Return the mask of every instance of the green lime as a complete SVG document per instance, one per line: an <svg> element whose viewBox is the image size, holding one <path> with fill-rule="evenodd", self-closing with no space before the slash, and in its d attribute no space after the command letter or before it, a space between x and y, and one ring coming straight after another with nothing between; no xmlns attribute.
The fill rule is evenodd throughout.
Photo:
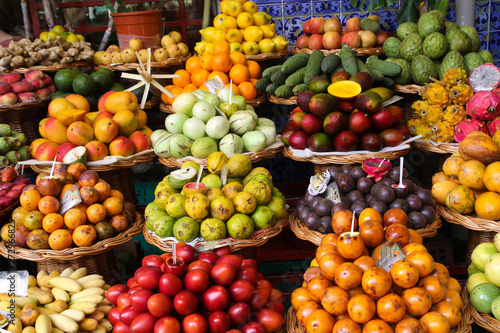
<svg viewBox="0 0 500 333"><path fill-rule="evenodd" d="M68 35L68 32L64 32L59 35L63 38L64 41L65 39L65 42Z"/></svg>
<svg viewBox="0 0 500 333"><path fill-rule="evenodd" d="M113 83L113 84L109 90L116 91L121 91L125 90L125 88L123 84L117 82Z"/></svg>
<svg viewBox="0 0 500 333"><path fill-rule="evenodd" d="M98 93L103 93L109 91L109 90L113 84L113 82L107 72L101 71L96 71L91 74L91 76L96 84L96 88Z"/></svg>
<svg viewBox="0 0 500 333"><path fill-rule="evenodd" d="M84 73L78 68L74 67L69 67L71 68L67 68L74 73L75 73L75 77L76 76Z"/></svg>
<svg viewBox="0 0 500 333"><path fill-rule="evenodd" d="M76 76L72 84L74 93L84 96L88 96L93 95L96 89L96 84L91 76L87 74L81 74L77 76Z"/></svg>
<svg viewBox="0 0 500 333"><path fill-rule="evenodd" d="M53 100L57 98L63 98L71 94L72 93L67 93L60 91L58 91L53 94L51 99Z"/></svg>
<svg viewBox="0 0 500 333"><path fill-rule="evenodd" d="M57 72L54 78L54 82L58 90L62 92L72 92L73 88L72 89L73 80L75 79L76 75L71 69L64 69Z"/></svg>
<svg viewBox="0 0 500 333"><path fill-rule="evenodd" d="M114 81L115 83L115 77L114 72L110 69L106 67L102 67L95 72L101 72L105 73L109 76L113 83Z"/></svg>

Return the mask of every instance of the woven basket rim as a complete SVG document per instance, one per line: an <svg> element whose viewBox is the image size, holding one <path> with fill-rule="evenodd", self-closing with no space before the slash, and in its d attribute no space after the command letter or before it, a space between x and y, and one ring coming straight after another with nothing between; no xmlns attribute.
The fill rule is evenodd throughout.
<svg viewBox="0 0 500 333"><path fill-rule="evenodd" d="M158 62L154 61L151 61L151 69L158 68L167 68L172 66L181 65L185 63L189 57L193 55L190 53L184 57L178 58L170 58L166 60ZM140 65L137 61L133 63L128 63L120 64L115 66L107 65L95 65L94 68L96 70L105 67L110 69L114 71L128 71L140 69ZM146 69L146 64L144 64L144 65Z"/></svg>
<svg viewBox="0 0 500 333"><path fill-rule="evenodd" d="M500 322L493 317L487 314L482 314L477 311L471 304L469 299L469 295L466 288L463 288L461 296L464 306L463 305L464 312L468 313L471 318L471 322L475 322L479 326L491 332L500 332Z"/></svg>
<svg viewBox="0 0 500 333"><path fill-rule="evenodd" d="M396 92L404 93L409 94L419 94L420 90L422 87L423 86L413 84L407 85L400 85L396 84L393 86L393 90Z"/></svg>
<svg viewBox="0 0 500 333"><path fill-rule="evenodd" d="M264 61L270 59L277 59L290 55L291 52L287 49L284 50L271 53L262 53L255 55L246 55L247 60L262 61Z"/></svg>
<svg viewBox="0 0 500 333"><path fill-rule="evenodd" d="M44 106L45 104L49 104L53 95L52 93L50 96L32 101L28 102L19 103L12 105L8 105L0 106L0 113L4 112L23 111L27 111L38 112L40 107Z"/></svg>
<svg viewBox="0 0 500 333"><path fill-rule="evenodd" d="M282 152L283 155L294 160L304 162L310 162L316 164L347 164L362 163L365 159L376 158L391 160L395 159L408 153L411 148L404 149L395 151L385 152L376 152L365 154L336 155L322 156L315 156L308 158L303 158L294 156L291 151L289 147L283 147Z"/></svg>
<svg viewBox="0 0 500 333"><path fill-rule="evenodd" d="M15 208L19 205L20 201L18 198L13 204L9 206L2 210L0 210L0 217L2 217L6 215L12 211Z"/></svg>
<svg viewBox="0 0 500 333"><path fill-rule="evenodd" d="M441 143L437 146L429 142L423 141L413 141L412 144L414 148L425 151L428 151L441 154L451 154L455 153L459 151L459 146L455 144L453 144Z"/></svg>
<svg viewBox="0 0 500 333"><path fill-rule="evenodd" d="M252 239L236 240L230 247L233 252L248 247L255 247L260 246L264 244L271 238L277 236L288 223L288 216L284 218L276 221L274 227L264 232L255 235ZM143 224L142 230L145 240L150 244L154 245L158 248L164 251L171 251L172 247L173 241L163 241L158 237L156 235L152 235L146 225L147 224ZM196 244L202 244L207 243L203 241Z"/></svg>
<svg viewBox="0 0 500 333"><path fill-rule="evenodd" d="M378 55L383 53L383 47L376 47L372 48L357 48L353 50L357 51L356 56ZM299 49L296 47L292 47L292 53L295 54L302 52L305 52L310 54L315 50L312 50L308 48ZM340 49L327 50L325 49L320 49L320 51L322 51L324 55L326 55L334 53L339 53Z"/></svg>
<svg viewBox="0 0 500 333"><path fill-rule="evenodd" d="M88 62L82 62L84 61L80 62L74 62L70 64L60 64L48 66L38 66L26 67L22 67L15 69L11 70L14 72L23 73L30 71L37 70L41 70L45 72L55 72L60 70L63 69L74 67L81 67L88 66L92 63Z"/></svg>
<svg viewBox="0 0 500 333"><path fill-rule="evenodd" d="M270 102L275 104L284 105L297 105L297 97L295 96L293 96L287 99L283 98L276 97L276 96L271 94L267 94L267 97Z"/></svg>
<svg viewBox="0 0 500 333"><path fill-rule="evenodd" d="M437 203L437 210L442 217L449 222L452 223L464 226L468 229L479 231L489 231L500 232L500 224L496 221L488 220L468 215L463 215L449 209L443 205Z"/></svg>
<svg viewBox="0 0 500 333"><path fill-rule="evenodd" d="M85 247L74 247L58 251L50 249L35 250L18 247L13 247L13 249L8 249L4 241L0 242L0 255L10 259L23 259L31 261L40 261L49 259L62 260L73 260L84 256L100 254L118 245L124 244L132 239L136 235L140 234L142 230L142 225L144 221L140 214L136 211L135 216L136 218L134 223L128 229L114 237L103 240L96 243L91 246Z"/></svg>

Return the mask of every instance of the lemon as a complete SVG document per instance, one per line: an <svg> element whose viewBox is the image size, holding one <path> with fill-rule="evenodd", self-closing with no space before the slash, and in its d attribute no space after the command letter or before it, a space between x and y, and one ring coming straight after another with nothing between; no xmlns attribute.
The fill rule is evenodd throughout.
<svg viewBox="0 0 500 333"><path fill-rule="evenodd" d="M243 35L241 31L238 29L232 29L228 31L226 35L227 41L230 43L241 43L243 39Z"/></svg>
<svg viewBox="0 0 500 333"><path fill-rule="evenodd" d="M250 26L244 30L244 40L247 41L252 41L256 43L257 43L262 40L264 34L263 33L262 29L259 28L261 27L255 26Z"/></svg>
<svg viewBox="0 0 500 333"><path fill-rule="evenodd" d="M238 28L237 22L235 18L231 16L227 16L222 23L222 29L227 32L229 30Z"/></svg>
<svg viewBox="0 0 500 333"><path fill-rule="evenodd" d="M208 42L204 41L200 41L202 42L197 42L195 45L194 49L199 55L203 55L203 46Z"/></svg>
<svg viewBox="0 0 500 333"><path fill-rule="evenodd" d="M66 41L71 42L79 42L79 38L75 35L73 34L68 34L68 37L67 35Z"/></svg>
<svg viewBox="0 0 500 333"><path fill-rule="evenodd" d="M64 26L63 28L61 25L57 25L53 27L52 31L59 35L63 33L64 32L65 32Z"/></svg>
<svg viewBox="0 0 500 333"><path fill-rule="evenodd" d="M67 41L66 40L67 36L69 35L68 32L64 32L59 35L63 38L63 40Z"/></svg>
<svg viewBox="0 0 500 333"><path fill-rule="evenodd" d="M77 35L76 35L79 40L85 41L85 37L83 35L79 34Z"/></svg>
<svg viewBox="0 0 500 333"><path fill-rule="evenodd" d="M252 41L246 41L244 42L243 42L241 46L242 46L243 52L246 55L254 55L259 54L259 46L256 42Z"/></svg>
<svg viewBox="0 0 500 333"><path fill-rule="evenodd" d="M230 52L242 52L242 47L240 43L236 43L232 42L234 43L230 43Z"/></svg>
<svg viewBox="0 0 500 333"><path fill-rule="evenodd" d="M237 21L238 27L242 29L245 29L253 25L253 18L251 14L246 12L245 12L238 14Z"/></svg>
<svg viewBox="0 0 500 333"><path fill-rule="evenodd" d="M47 36L47 40L49 37L52 41L56 41L55 40L58 35L56 32L52 31L51 31L49 32L48 32Z"/></svg>
<svg viewBox="0 0 500 333"><path fill-rule="evenodd" d="M260 26L268 24L269 22L272 18L270 15L265 12L261 11L260 11L253 14L252 15L254 22L255 25Z"/></svg>
<svg viewBox="0 0 500 333"><path fill-rule="evenodd" d="M39 38L45 42L46 41L48 36L48 32L47 31L43 31L40 35Z"/></svg>
<svg viewBox="0 0 500 333"><path fill-rule="evenodd" d="M275 51L275 46L276 46L275 42L268 38L263 38L258 44L260 52L261 53L271 53Z"/></svg>
<svg viewBox="0 0 500 333"><path fill-rule="evenodd" d="M264 25L260 26L264 34L264 38L268 38L270 39L276 36L275 25L273 22L272 24Z"/></svg>
<svg viewBox="0 0 500 333"><path fill-rule="evenodd" d="M231 1L227 6L228 13L233 17L237 17L239 14L243 12L243 4L237 1Z"/></svg>
<svg viewBox="0 0 500 333"><path fill-rule="evenodd" d="M218 29L222 29L222 23L227 16L228 15L222 14L218 14L214 19L213 24L214 28Z"/></svg>
<svg viewBox="0 0 500 333"><path fill-rule="evenodd" d="M244 11L249 13L252 14L256 13L258 9L257 10L257 6L254 2L250 1L247 1L243 3L243 7Z"/></svg>
<svg viewBox="0 0 500 333"><path fill-rule="evenodd" d="M228 4L232 1L228 0L224 0L220 2L220 7L222 14L228 15L228 8L227 10Z"/></svg>
<svg viewBox="0 0 500 333"><path fill-rule="evenodd" d="M278 35L272 38L276 45L276 51L280 51L284 50L288 46L289 42L284 36Z"/></svg>
<svg viewBox="0 0 500 333"><path fill-rule="evenodd" d="M213 27L208 27L199 31L205 41L210 42L214 41L213 40L213 36L217 29Z"/></svg>
<svg viewBox="0 0 500 333"><path fill-rule="evenodd" d="M202 48L202 50L203 54L208 53L213 53L213 43L209 42L207 42Z"/></svg>
<svg viewBox="0 0 500 333"><path fill-rule="evenodd" d="M227 39L227 35L225 31L223 30L218 30L214 32L213 38L213 42L220 41L226 41Z"/></svg>

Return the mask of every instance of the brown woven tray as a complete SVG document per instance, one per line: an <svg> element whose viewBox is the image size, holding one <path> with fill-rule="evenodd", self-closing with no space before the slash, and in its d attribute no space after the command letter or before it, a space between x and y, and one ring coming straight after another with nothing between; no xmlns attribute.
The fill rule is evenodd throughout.
<svg viewBox="0 0 500 333"><path fill-rule="evenodd" d="M73 62L75 63L67 64L60 64L48 66L37 66L27 67L29 68L22 67L12 70L12 71L21 73L25 73L29 71L36 70L41 70L45 72L56 72L63 69L74 67L81 67L90 66L90 63L86 62Z"/></svg>
<svg viewBox="0 0 500 333"><path fill-rule="evenodd" d="M443 154L452 154L459 151L459 147L458 145L448 144L444 143L437 146L431 143L424 141L415 141L411 143L413 147L420 150Z"/></svg>
<svg viewBox="0 0 500 333"><path fill-rule="evenodd" d="M34 108L40 108L45 107L49 104L51 100L52 94L51 95L42 99L40 99L28 102L19 103L12 105L4 105L0 106L0 112L7 112L24 111L31 110Z"/></svg>
<svg viewBox="0 0 500 333"><path fill-rule="evenodd" d="M126 160L119 160L115 163L107 165L88 166L87 168L90 170L94 170L98 172L109 171L120 169L124 169L131 168L141 163L151 162L156 156L152 150L151 152ZM29 165L33 171L38 173L45 172L50 172L52 165L40 165L32 164L34 165Z"/></svg>
<svg viewBox="0 0 500 333"><path fill-rule="evenodd" d="M52 98L48 97L43 99L30 102L20 103L10 106L4 106L0 107L0 124L9 124L12 130L25 134L26 138L30 142L40 137L39 130L39 123L45 116L47 112L47 108Z"/></svg>
<svg viewBox="0 0 500 333"><path fill-rule="evenodd" d="M461 225L469 229L479 231L489 231L500 232L500 225L498 221L488 220L473 216L469 215L463 215L449 209L441 204L437 204L437 212L446 220L451 223Z"/></svg>
<svg viewBox="0 0 500 333"><path fill-rule="evenodd" d="M290 53L291 52L286 49L281 51L270 53L262 53L255 55L246 55L246 58L249 60L259 61L263 61L271 59L278 59L289 55Z"/></svg>
<svg viewBox="0 0 500 333"><path fill-rule="evenodd" d="M71 260L91 255L96 255L105 252L114 247L125 243L129 241L136 235L140 234L142 229L142 225L144 221L140 214L136 211L136 219L133 225L123 232L114 237L100 241L88 247L78 247L70 248L59 251L48 249L35 250L19 247L7 248L4 241L0 242L0 255L10 259L22 259L36 262L51 259L64 261Z"/></svg>
<svg viewBox="0 0 500 333"><path fill-rule="evenodd" d="M250 239L237 240L230 246L232 251L237 251L249 247L257 247L262 245L267 242L271 238L277 236L288 223L288 217L284 218L276 221L274 227L264 232L257 234ZM145 224L142 229L145 240L149 243L155 246L164 251L169 252L172 250L173 241L163 241L158 237L151 234ZM197 244L202 244L206 242L201 242Z"/></svg>
<svg viewBox="0 0 500 333"><path fill-rule="evenodd" d="M461 295L462 300L464 304L463 312L463 316L467 316L471 317L471 321L476 323L479 326L490 332L496 332L496 333L500 332L500 322L490 315L486 314L482 314L477 311L471 304L469 299L469 295L466 288L463 288Z"/></svg>
<svg viewBox="0 0 500 333"><path fill-rule="evenodd" d="M295 96L293 96L287 99L277 97L274 95L268 94L268 99L271 103L283 105L297 105L297 97Z"/></svg>
<svg viewBox="0 0 500 333"><path fill-rule="evenodd" d="M291 151L289 147L283 147L282 151L283 155L294 160L304 162L310 162L316 164L347 164L362 163L366 159L372 158L376 158L385 159L390 161L406 154L410 151L410 148L396 151L384 152L376 152L364 154L339 155L321 156L313 156L309 158L303 158L294 156Z"/></svg>
<svg viewBox="0 0 500 333"><path fill-rule="evenodd" d="M289 218L289 224L290 228L299 239L305 240L310 242L317 246L320 246L322 240L325 235L319 232L308 229L297 217L295 213L292 213ZM432 223L428 225L424 228L415 230L422 238L428 238L432 237L436 235L438 230L442 226L441 221L438 214L436 218Z"/></svg>
<svg viewBox="0 0 500 333"><path fill-rule="evenodd" d="M0 210L0 225L3 225L4 219L7 219L7 216L18 206L20 202L19 199L11 205L2 210Z"/></svg>
<svg viewBox="0 0 500 333"><path fill-rule="evenodd" d="M383 53L383 48L381 47L377 47L375 48L360 48L354 49L357 51L356 56L364 56L375 55L379 55ZM315 50L312 50L308 48L299 49L295 47L292 47L292 54L296 54L301 52L305 52L310 54ZM322 51L324 55L326 55L334 53L337 53L341 50L339 49L328 50L322 49L319 51Z"/></svg>
<svg viewBox="0 0 500 333"><path fill-rule="evenodd" d="M154 97L150 100L149 100L146 102L144 107L143 110L149 110L158 105L159 104L158 100ZM139 104L140 106L140 103Z"/></svg>
<svg viewBox="0 0 500 333"><path fill-rule="evenodd" d="M420 90L422 87L423 86L415 85L401 85L395 84L393 88L394 91L397 92L408 94L419 94Z"/></svg>
<svg viewBox="0 0 500 333"><path fill-rule="evenodd" d="M189 156L181 161L172 157L167 158L161 157L158 158L158 161L162 164L168 167L181 167L184 162L192 160L201 165L205 167L207 166L207 158L200 161L191 156ZM263 159L267 159L272 158L281 151L282 147L278 147L267 150L261 152L251 153L247 155L253 163L257 162Z"/></svg>
<svg viewBox="0 0 500 333"><path fill-rule="evenodd" d="M151 61L151 69L160 68L167 68L172 66L183 65L191 55L191 52L187 56L179 58L173 58L160 62ZM114 71L130 71L140 69L140 64L136 62L132 63L126 63L113 66L109 65L95 65L94 68L96 70L103 67L106 67ZM146 67L146 64L143 65Z"/></svg>

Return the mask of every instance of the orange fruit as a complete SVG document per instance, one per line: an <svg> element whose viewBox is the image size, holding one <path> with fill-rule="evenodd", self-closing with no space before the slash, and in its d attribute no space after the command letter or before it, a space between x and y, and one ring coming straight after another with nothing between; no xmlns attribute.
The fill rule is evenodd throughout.
<svg viewBox="0 0 500 333"><path fill-rule="evenodd" d="M230 46L230 45L227 41L221 40L219 40L213 43L213 53L215 54L222 53L229 54L231 49Z"/></svg>
<svg viewBox="0 0 500 333"><path fill-rule="evenodd" d="M219 71L226 73L229 72L233 65L231 59L228 54L224 53L219 53L214 55L212 61L211 66L212 64L212 70Z"/></svg>
<svg viewBox="0 0 500 333"><path fill-rule="evenodd" d="M226 88L231 89L232 89L233 92L237 95L241 95L241 94L238 87L234 82L233 80L232 88L230 83L226 84Z"/></svg>
<svg viewBox="0 0 500 333"><path fill-rule="evenodd" d="M215 79L220 82L221 81L222 81L223 84L227 84L229 83L229 79L227 75L224 73L220 71L212 71L214 72L210 73L207 79L207 81L214 79ZM218 79L216 78L217 76L218 78ZM220 78L220 81L219 80Z"/></svg>
<svg viewBox="0 0 500 333"><path fill-rule="evenodd" d="M56 213L52 213L45 216L42 221L42 227L46 232L51 233L58 229L62 228L64 225L64 221L63 217L59 214Z"/></svg>
<svg viewBox="0 0 500 333"><path fill-rule="evenodd" d="M124 198L123 194L120 191L116 190L111 190L111 197L114 197L119 199L123 202L125 201Z"/></svg>
<svg viewBox="0 0 500 333"><path fill-rule="evenodd" d="M173 74L178 75L180 76L172 79L173 83L174 86L183 88L184 87L188 84L191 83L191 78L190 73L183 69L179 70L178 70Z"/></svg>
<svg viewBox="0 0 500 333"><path fill-rule="evenodd" d="M86 211L87 218L89 222L94 223L94 224L103 221L106 217L107 213L106 209L103 205L96 203L88 207Z"/></svg>
<svg viewBox="0 0 500 333"><path fill-rule="evenodd" d="M368 220L377 222L381 224L382 224L383 219L381 214L376 210L372 208L367 208L363 210L359 216L358 220L359 224L360 224Z"/></svg>
<svg viewBox="0 0 500 333"><path fill-rule="evenodd" d="M192 92L198 89L198 87L197 87L193 84L189 84L184 87L182 92L184 93L185 92Z"/></svg>
<svg viewBox="0 0 500 333"><path fill-rule="evenodd" d="M188 58L185 65L185 68L188 73L192 74L195 70L203 68L201 66L201 58L196 56L191 56L193 57Z"/></svg>
<svg viewBox="0 0 500 333"><path fill-rule="evenodd" d="M241 52L233 51L235 52L231 52L229 55L232 61L233 65L238 64L246 65L247 64L247 60L245 55Z"/></svg>
<svg viewBox="0 0 500 333"><path fill-rule="evenodd" d="M206 53L201 56L201 68L205 69L209 71L212 71L212 60L214 56L214 54L209 52L210 53Z"/></svg>
<svg viewBox="0 0 500 333"><path fill-rule="evenodd" d="M95 241L97 237L97 234L95 228L91 225L81 225L74 230L72 235L73 241L77 246L82 247L87 246L91 246Z"/></svg>
<svg viewBox="0 0 500 333"><path fill-rule="evenodd" d="M422 316L420 319L421 324L425 327L427 333L446 333L450 332L450 325L447 319L443 315L439 313L434 311L430 311Z"/></svg>
<svg viewBox="0 0 500 333"><path fill-rule="evenodd" d="M103 205L106 209L108 218L113 216L121 213L123 209L123 202L119 199L112 196L104 201Z"/></svg>
<svg viewBox="0 0 500 333"><path fill-rule="evenodd" d="M72 237L71 232L65 229L57 229L50 234L48 241L50 248L54 250L62 250L71 247L72 243Z"/></svg>
<svg viewBox="0 0 500 333"><path fill-rule="evenodd" d="M238 87L239 90L241 95L248 101L256 99L257 95L257 91L253 83L247 81L239 84Z"/></svg>
<svg viewBox="0 0 500 333"><path fill-rule="evenodd" d="M58 212L59 210L60 205L59 200L54 197L50 196L44 196L46 197L42 197L38 203L38 209L45 215Z"/></svg>
<svg viewBox="0 0 500 333"><path fill-rule="evenodd" d="M259 64L258 63L258 62L252 60L248 60L250 61L247 61L246 65L250 73L250 78L253 79L258 79L261 75L261 69Z"/></svg>
<svg viewBox="0 0 500 333"><path fill-rule="evenodd" d="M73 208L69 210L64 214L64 223L68 229L73 229L86 223L87 220L85 212L84 212L78 208Z"/></svg>
<svg viewBox="0 0 500 333"><path fill-rule="evenodd" d="M204 90L209 91L206 85L204 84L203 84L198 88Z"/></svg>
<svg viewBox="0 0 500 333"><path fill-rule="evenodd" d="M199 87L206 82L208 77L210 73L208 70L204 69L198 69L194 71L191 76L191 80L192 84L196 87Z"/></svg>
<svg viewBox="0 0 500 333"><path fill-rule="evenodd" d="M303 287L301 287L294 290L290 298L291 300L292 307L296 310L298 309L300 305L307 301L311 301L312 299L307 291L307 289Z"/></svg>
<svg viewBox="0 0 500 333"><path fill-rule="evenodd" d="M259 79L252 79L252 78L248 81L255 85L258 80Z"/></svg>
<svg viewBox="0 0 500 333"><path fill-rule="evenodd" d="M237 64L230 68L229 75L230 79L232 79L234 84L239 84L243 82L248 81L250 78L250 74L249 70L246 66L239 64Z"/></svg>
<svg viewBox="0 0 500 333"><path fill-rule="evenodd" d="M22 192L20 198L20 203L22 207L29 211L32 211L38 208L38 204L41 199L41 194L36 190L29 190Z"/></svg>
<svg viewBox="0 0 500 333"><path fill-rule="evenodd" d="M334 317L329 313L323 309L318 309L313 312L310 316L307 323L306 328L307 332L322 333L330 333L332 332L335 321Z"/></svg>
<svg viewBox="0 0 500 333"><path fill-rule="evenodd" d="M171 105L176 96L177 96L183 92L183 88L179 87L172 87L171 89L167 89L168 91L174 95L174 97L172 98L163 93L161 95L162 102Z"/></svg>

